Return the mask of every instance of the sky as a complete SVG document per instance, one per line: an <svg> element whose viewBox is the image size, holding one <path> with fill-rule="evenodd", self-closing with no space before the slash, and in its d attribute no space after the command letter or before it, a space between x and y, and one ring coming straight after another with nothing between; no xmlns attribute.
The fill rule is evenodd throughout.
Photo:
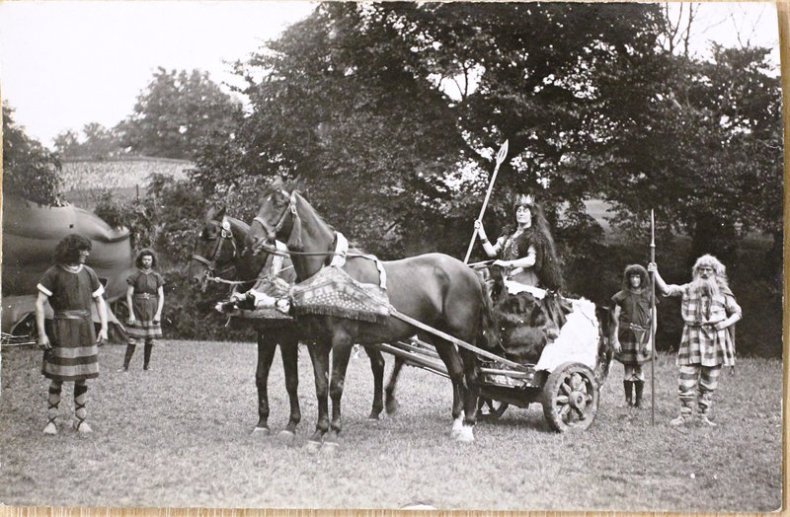
<svg viewBox="0 0 790 517"><path fill-rule="evenodd" d="M246 57L268 40L274 39L289 25L308 16L316 4L308 1L140 1L63 1L5 0L0 3L0 95L15 111L15 122L24 127L28 135L51 147L54 136L69 129L79 131L86 123L97 122L110 129L131 113L137 97L150 81L158 65L168 69L201 69L209 72L213 80L221 83L234 82L228 63ZM732 47L744 42L777 48L773 56L778 68L778 34L776 9L773 3L702 3L692 49L703 55L710 39Z"/></svg>

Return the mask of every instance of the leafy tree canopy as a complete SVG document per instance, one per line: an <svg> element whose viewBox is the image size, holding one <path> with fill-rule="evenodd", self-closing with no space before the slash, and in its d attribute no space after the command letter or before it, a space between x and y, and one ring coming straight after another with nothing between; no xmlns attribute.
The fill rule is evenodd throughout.
<svg viewBox="0 0 790 517"><path fill-rule="evenodd" d="M223 131L231 122L234 111L238 109L237 104L212 81L207 72L166 70L160 66L146 89L139 95L132 114L116 127L123 146L135 153L151 156L184 159L193 159L198 149L217 132Z"/></svg>
<svg viewBox="0 0 790 517"><path fill-rule="evenodd" d="M41 143L27 135L23 127L16 124L13 119L13 109L8 105L4 103L2 107L3 131L3 191L8 194L15 195L43 204L56 204L61 182L59 176L61 165L56 155L45 148Z"/></svg>
<svg viewBox="0 0 790 517"><path fill-rule="evenodd" d="M65 131L56 136L54 143L55 150L59 153L62 158L78 158L99 160L105 158L117 156L124 153L117 131L108 129L96 122L91 122L82 127L81 135L72 130Z"/></svg>

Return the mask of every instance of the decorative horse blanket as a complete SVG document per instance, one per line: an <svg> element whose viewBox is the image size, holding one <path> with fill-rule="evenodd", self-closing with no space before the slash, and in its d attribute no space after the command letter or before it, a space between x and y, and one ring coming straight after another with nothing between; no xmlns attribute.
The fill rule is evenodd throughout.
<svg viewBox="0 0 790 517"><path fill-rule="evenodd" d="M293 286L290 291L291 309L294 315L319 315L334 316L356 320L383 323L390 317L390 305L387 292L378 285L361 283L355 280L340 267L330 266L323 269L313 276L302 282Z"/></svg>

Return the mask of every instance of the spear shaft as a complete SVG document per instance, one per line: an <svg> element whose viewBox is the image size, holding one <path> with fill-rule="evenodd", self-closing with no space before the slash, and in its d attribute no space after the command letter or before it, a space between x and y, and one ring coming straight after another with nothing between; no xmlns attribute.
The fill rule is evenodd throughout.
<svg viewBox="0 0 790 517"><path fill-rule="evenodd" d="M655 280L655 273L651 272L651 353L651 425L655 426L655 361L656 349L655 351L656 323ZM651 209L651 230L650 259L651 263L655 263L655 232L654 211Z"/></svg>
<svg viewBox="0 0 790 517"><path fill-rule="evenodd" d="M508 150L508 139L502 145L499 150L496 157L496 165L490 181L484 201L479 215L478 220L482 220L486 210L499 169L507 154ZM467 264L471 255L477 235L477 229L474 230L466 255L464 259L464 263Z"/></svg>

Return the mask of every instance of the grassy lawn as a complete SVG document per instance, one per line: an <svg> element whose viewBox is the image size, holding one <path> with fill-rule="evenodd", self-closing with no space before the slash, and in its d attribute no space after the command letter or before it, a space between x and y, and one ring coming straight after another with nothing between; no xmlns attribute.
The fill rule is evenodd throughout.
<svg viewBox="0 0 790 517"><path fill-rule="evenodd" d="M154 350L151 373L141 371L142 353L138 350L129 373L116 373L126 347L108 345L101 349L102 376L90 385L88 410L94 434L81 437L69 429L52 438L41 434L45 422L47 381L39 374L40 351L5 348L2 353L2 398L0 402L0 502L9 505L280 508L398 508L418 502L448 509L691 511L770 511L781 507L782 419L781 409L782 361L741 358L734 374L722 374L716 409L717 428L691 427L680 432L667 424L677 411L674 357L662 356L656 364L656 426L650 426L650 409L628 410L622 396L622 367L617 364L602 390L598 418L590 430L560 435L550 432L538 404L526 409L510 408L499 422L478 424L475 444L459 444L449 440L451 391L449 381L421 370L405 369L399 387L400 413L373 423L367 419L372 399L372 377L365 353L350 363L344 398L344 440L336 454L311 453L303 446L316 418L312 370L306 349L300 351L300 390L303 418L294 443L285 445L274 435L286 424L288 408L279 356L275 361L270 380L272 437L250 435L257 419L254 377L256 347L250 343L165 341ZM63 419L71 418L71 384L66 384L61 409Z"/></svg>

